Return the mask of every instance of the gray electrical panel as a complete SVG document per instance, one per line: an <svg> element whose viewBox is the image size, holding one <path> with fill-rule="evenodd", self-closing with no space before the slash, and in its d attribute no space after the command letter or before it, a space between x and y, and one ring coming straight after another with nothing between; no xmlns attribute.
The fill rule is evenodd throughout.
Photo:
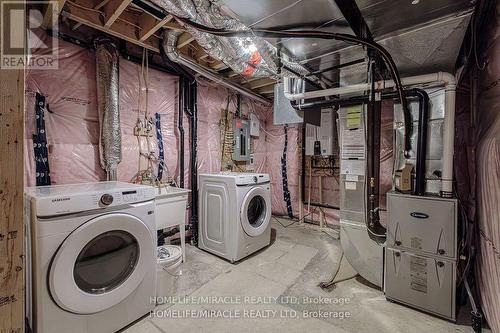
<svg viewBox="0 0 500 333"><path fill-rule="evenodd" d="M455 321L456 274L457 252L457 201L453 199L447 199L436 197L422 197L392 192L387 194L388 221L387 228L387 246L385 254L385 292L387 298L434 314Z"/></svg>
<svg viewBox="0 0 500 333"><path fill-rule="evenodd" d="M232 155L232 160L237 161L241 161L248 162L251 160L251 156L250 124L248 120L238 118L234 118L233 123L234 143Z"/></svg>

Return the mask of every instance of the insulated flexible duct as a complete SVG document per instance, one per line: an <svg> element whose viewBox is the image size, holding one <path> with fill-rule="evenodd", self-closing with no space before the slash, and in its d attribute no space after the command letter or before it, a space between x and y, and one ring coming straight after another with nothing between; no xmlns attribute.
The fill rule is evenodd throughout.
<svg viewBox="0 0 500 333"><path fill-rule="evenodd" d="M117 167L120 162L122 157L121 146L121 135L119 105L119 77L118 60L119 56L115 45L109 39L99 39L95 41L96 51L96 62L97 96L100 132L99 144L100 160L101 167L106 171L108 180L117 180Z"/></svg>
<svg viewBox="0 0 500 333"><path fill-rule="evenodd" d="M185 25L186 30L210 56L223 62L235 72L246 77L269 77L279 80L281 76L277 48L264 39L251 34L251 29L239 21L225 14L217 4L207 0L152 0L152 2L174 16L185 18L202 25L219 29L246 32L251 35L230 38L209 34L188 24ZM307 75L308 71L301 65L286 59L281 59L283 67L281 74L288 76Z"/></svg>
<svg viewBox="0 0 500 333"><path fill-rule="evenodd" d="M165 31L163 37L163 44L162 46L167 57L172 61L181 64L206 77L214 82L236 91L246 96L263 103L270 104L270 101L249 89L235 83L222 77L217 73L206 68L179 53L176 46L179 37L181 33L177 31Z"/></svg>

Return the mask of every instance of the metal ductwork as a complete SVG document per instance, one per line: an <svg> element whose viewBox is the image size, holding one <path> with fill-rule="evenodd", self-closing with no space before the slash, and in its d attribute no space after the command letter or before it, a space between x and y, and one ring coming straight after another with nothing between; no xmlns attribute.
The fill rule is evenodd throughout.
<svg viewBox="0 0 500 333"><path fill-rule="evenodd" d="M172 30L170 31L165 31L163 37L163 48L166 54L171 61L181 64L202 75L216 83L238 92L245 96L266 104L270 104L269 100L247 88L246 88L220 76L220 74L204 67L196 62L186 57L178 52L176 45L181 32Z"/></svg>
<svg viewBox="0 0 500 333"><path fill-rule="evenodd" d="M121 145L121 134L119 104L119 65L118 61L119 57L116 46L108 39L99 39L95 41L96 51L96 63L97 95L99 120L100 134L99 142L100 164L107 174L107 180L117 180L117 167L122 158Z"/></svg>

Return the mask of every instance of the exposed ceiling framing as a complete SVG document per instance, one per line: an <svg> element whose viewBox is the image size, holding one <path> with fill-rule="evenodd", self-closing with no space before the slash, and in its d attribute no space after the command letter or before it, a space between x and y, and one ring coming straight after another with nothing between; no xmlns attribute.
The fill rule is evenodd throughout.
<svg viewBox="0 0 500 333"><path fill-rule="evenodd" d="M257 28L267 27L292 26L348 33L379 41L398 30L411 28L436 19L452 15L471 9L471 3L467 0L438 0L422 2L416 6L409 0L252 0L252 6L248 7L248 0L220 0L224 10L249 26ZM209 56L190 34L171 16L163 13L139 0L57 0L59 7L45 12L44 19L44 27L50 29L58 17L64 17L74 31L84 25L155 52L160 52L162 29L173 29L182 32L178 40L179 52L211 70L216 71L232 81L261 94L272 95L275 81L271 79L246 77L234 72L222 62ZM271 43L283 46L296 60L316 72L358 59L363 55L344 52L352 50L364 51L341 42L312 39L285 39L281 40L269 39ZM409 60L399 56L398 66L404 67Z"/></svg>
<svg viewBox="0 0 500 333"><path fill-rule="evenodd" d="M211 70L217 71L234 82L264 95L272 95L274 85L277 81L266 78L262 79L248 78L244 77L232 71L222 62L209 56L190 34L169 15L160 19L136 6L132 0L58 0L60 5L58 11L46 11L44 20L48 23L44 26L50 29L53 17L57 18L59 15L70 22L72 30L77 30L83 25L116 37L154 52L160 53L161 35L161 29L172 29L184 32L179 36L177 47L182 54L192 59Z"/></svg>

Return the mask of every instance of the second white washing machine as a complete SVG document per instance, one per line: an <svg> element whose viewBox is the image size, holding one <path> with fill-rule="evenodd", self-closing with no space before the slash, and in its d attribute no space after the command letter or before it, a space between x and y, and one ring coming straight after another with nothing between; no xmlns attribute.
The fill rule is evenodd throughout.
<svg viewBox="0 0 500 333"><path fill-rule="evenodd" d="M271 232L270 223L271 209L270 179L268 174L246 173L236 173L208 174L199 174L199 207L200 211L199 230L199 247L207 251L233 262L238 261L270 244Z"/></svg>

